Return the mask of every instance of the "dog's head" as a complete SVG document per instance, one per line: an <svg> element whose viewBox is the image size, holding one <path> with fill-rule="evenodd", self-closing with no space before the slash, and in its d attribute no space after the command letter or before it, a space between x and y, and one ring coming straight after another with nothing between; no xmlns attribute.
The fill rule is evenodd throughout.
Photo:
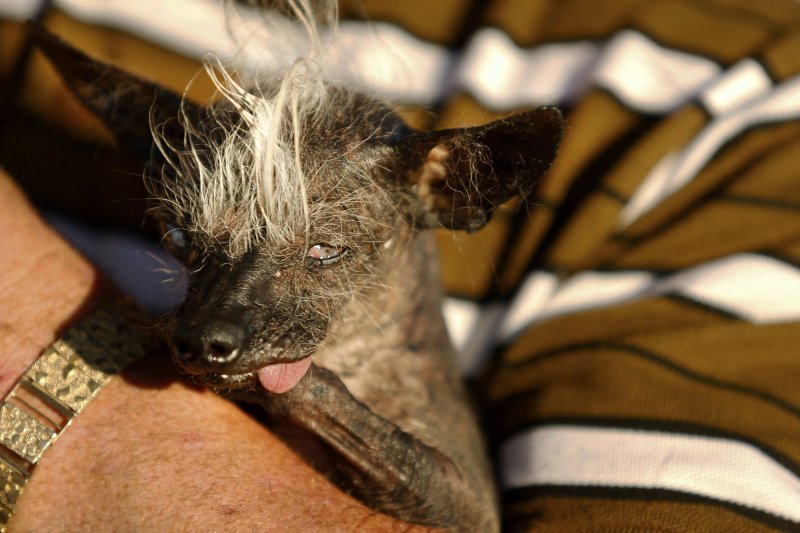
<svg viewBox="0 0 800 533"><path fill-rule="evenodd" d="M112 129L122 148L149 161L149 180L167 248L185 265L189 280L189 293L176 315L172 344L178 366L217 388L249 386L258 380L273 393L288 390L302 377L314 352L330 337L331 318L340 317L353 300L373 298L387 269L408 249L402 243L417 231L438 227L474 231L484 226L498 206L517 194L526 196L554 158L563 128L561 115L555 108L540 108L477 127L426 132L414 132L390 108L367 96L323 83L304 85L302 79L260 85L258 91L238 85L232 78L222 79L223 98L210 107L197 106L162 88L90 59L52 36L39 33L38 41L80 99Z"/></svg>

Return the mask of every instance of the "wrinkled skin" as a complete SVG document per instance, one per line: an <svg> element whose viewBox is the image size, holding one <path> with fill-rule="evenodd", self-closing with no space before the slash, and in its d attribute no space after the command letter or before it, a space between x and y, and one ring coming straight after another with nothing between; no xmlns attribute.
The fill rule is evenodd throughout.
<svg viewBox="0 0 800 533"><path fill-rule="evenodd" d="M332 161L329 172L316 172L308 185L310 201L331 204L321 212L341 225L349 225L347 242L330 242L313 220L309 238L298 234L296 241L273 247L267 238L262 245L234 258L225 253L219 236L184 233L189 222L163 204L157 211L164 224L166 241L189 272L189 294L176 316L172 342L178 367L234 399L261 404L272 418L301 428L321 441L338 459L327 461L311 458L336 481L374 509L412 522L459 531L497 531L499 527L495 489L482 438L465 396L443 321L433 236L426 229L437 227L474 231L486 224L496 206L518 194L527 195L554 158L563 127L559 111L545 107L480 127L423 133L412 132L386 107L363 96L333 89L337 112L303 140L304 164ZM200 125L208 113L161 88L94 61L46 34L37 39L81 100L114 130L122 148L147 160L153 155L147 123L150 113L177 145L184 138L180 123L174 119L180 108ZM265 389L258 370L274 365L302 361L312 361L280 395ZM160 161L153 162L153 180L167 180ZM319 259L319 251L340 253L332 262ZM349 172L348 190L342 190L340 176ZM364 215L358 224L351 222L354 211ZM354 192L358 202L342 202Z"/></svg>

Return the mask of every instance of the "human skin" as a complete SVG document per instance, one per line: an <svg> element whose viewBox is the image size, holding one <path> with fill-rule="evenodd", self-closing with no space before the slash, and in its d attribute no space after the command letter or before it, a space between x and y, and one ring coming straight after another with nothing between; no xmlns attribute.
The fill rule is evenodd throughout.
<svg viewBox="0 0 800 533"><path fill-rule="evenodd" d="M227 401L178 380L165 355L153 354L104 388L46 453L19 500L8 529L13 532L156 531L429 531L370 511L315 472L264 427ZM113 295L94 268L42 221L10 178L0 169L0 227L5 228L0 243L0 394L4 397L38 354L81 315Z"/></svg>

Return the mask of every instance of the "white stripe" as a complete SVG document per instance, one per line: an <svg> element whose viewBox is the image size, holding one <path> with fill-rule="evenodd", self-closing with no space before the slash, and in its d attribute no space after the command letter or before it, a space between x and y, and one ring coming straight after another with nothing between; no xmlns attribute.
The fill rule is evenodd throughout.
<svg viewBox="0 0 800 533"><path fill-rule="evenodd" d="M630 30L621 31L604 47L596 43L584 42L545 44L526 50L520 49L505 33L488 27L475 33L466 50L465 57L456 76L456 85L469 91L484 104L496 109L508 109L525 105L564 103L574 100L592 83L609 90L633 109L649 113L667 113L699 93L721 70L718 65L704 57L662 47L640 33Z"/></svg>
<svg viewBox="0 0 800 533"><path fill-rule="evenodd" d="M753 254L737 254L676 274L657 283L651 292L660 294L674 292L710 306L725 310L753 323L764 324L787 322L800 320L800 270L793 266L770 257Z"/></svg>
<svg viewBox="0 0 800 533"><path fill-rule="evenodd" d="M514 437L505 443L501 450L501 474L504 488L544 485L625 487L673 490L697 495L760 510L794 521L800 521L800 478L757 448L747 443L719 438L636 430L560 425L554 425L534 429Z"/></svg>
<svg viewBox="0 0 800 533"><path fill-rule="evenodd" d="M468 91L485 105L495 109L509 109L520 106L562 103L572 99L585 89L587 75L601 48L596 44L585 42L542 45L529 50L522 50L504 33L496 29L486 28L475 33L466 48L464 57L455 76L455 84Z"/></svg>
<svg viewBox="0 0 800 533"><path fill-rule="evenodd" d="M333 81L346 86L365 89L376 95L398 101L428 104L440 98L445 82L444 78L454 60L453 54L443 47L422 40L391 24L342 21L325 54L323 67ZM265 28L261 20L244 18L236 27L244 46L236 58L238 64L248 70L259 72L273 72L288 66L307 49L307 37L302 28L287 25L281 28L282 39L277 40L269 28ZM326 32L322 39L330 39L330 34Z"/></svg>
<svg viewBox="0 0 800 533"><path fill-rule="evenodd" d="M664 155L655 165L622 209L618 215L617 225L619 229L624 229L645 212L653 207L673 192L673 184L672 177L682 154L678 151L673 151Z"/></svg>
<svg viewBox="0 0 800 533"><path fill-rule="evenodd" d="M506 316L500 328L499 335L501 339L506 340L515 335L525 327L538 320L558 289L559 283L557 276L551 273L542 271L534 271L526 277L513 300Z"/></svg>
<svg viewBox="0 0 800 533"><path fill-rule="evenodd" d="M715 115L721 115L731 112L760 95L768 93L772 87L772 82L769 76L760 63L748 57L733 67L702 94L701 101L708 111Z"/></svg>
<svg viewBox="0 0 800 533"><path fill-rule="evenodd" d="M713 121L677 156L671 155L656 166L644 180L630 200L621 211L619 217L619 225L624 228L649 211L665 198L686 185L699 173L724 144L748 128L775 121L800 118L800 75L778 86L761 98Z"/></svg>
<svg viewBox="0 0 800 533"><path fill-rule="evenodd" d="M337 43L331 53L331 70L339 75L337 79L350 86L363 87L379 96L406 103L429 104L442 97L445 84L445 77L454 59L452 53L443 47L424 41L393 25L385 23L363 23L343 20L340 24Z"/></svg>
<svg viewBox="0 0 800 533"><path fill-rule="evenodd" d="M597 69L595 76L597 85L608 89L633 109L649 113L666 113L673 110L698 93L700 89L718 75L720 68L717 64L703 57L661 47L640 33L630 30L626 30L618 33L609 44L604 56Z"/></svg>
<svg viewBox="0 0 800 533"><path fill-rule="evenodd" d="M745 253L729 256L678 272L670 276L659 278L648 272L634 271L601 272L585 270L560 284L553 274L537 271L528 276L515 297L499 330L499 341L506 342L530 325L564 314L605 307L644 298L668 294L681 295L705 305L733 314L752 323L769 324L800 320L800 270L794 266L766 256Z"/></svg>
<svg viewBox="0 0 800 533"><path fill-rule="evenodd" d="M500 322L505 314L506 306L504 302L494 302L488 305L482 306L474 302L450 297L445 297L443 307L443 312L448 332L456 352L458 366L464 376L478 378L485 369L487 361L493 347L497 329Z"/></svg>
<svg viewBox="0 0 800 533"><path fill-rule="evenodd" d="M22 21L33 18L37 11L41 6L41 0L0 0L0 18L17 21Z"/></svg>
<svg viewBox="0 0 800 533"><path fill-rule="evenodd" d="M454 347L458 351L463 351L480 317L480 307L477 303L467 300L459 299L451 297L445 297L443 303L442 310L449 336Z"/></svg>
<svg viewBox="0 0 800 533"><path fill-rule="evenodd" d="M500 340L506 341L534 322L538 322L564 314L577 312L583 310L608 306L635 298L651 287L654 277L651 273L630 271L618 272L606 272L586 271L575 275L560 285L556 276L550 273L538 271L530 274L520 288L499 330Z"/></svg>
<svg viewBox="0 0 800 533"><path fill-rule="evenodd" d="M226 29L221 3L211 0L173 0L166 2L159 0L138 0L134 2L126 0L55 0L55 6L78 19L92 23L110 25L140 36L190 57L202 58L205 53L212 51L224 58L230 58L236 51L236 45Z"/></svg>

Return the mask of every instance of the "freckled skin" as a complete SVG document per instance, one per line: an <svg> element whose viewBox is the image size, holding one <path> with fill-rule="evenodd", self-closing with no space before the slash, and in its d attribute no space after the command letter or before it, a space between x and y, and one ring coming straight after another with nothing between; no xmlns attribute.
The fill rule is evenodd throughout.
<svg viewBox="0 0 800 533"><path fill-rule="evenodd" d="M176 357L176 365L232 399L258 403L275 419L292 425L324 443L310 459L372 508L404 520L456 531L497 531L499 527L495 489L482 438L466 398L443 322L434 239L428 229L439 227L475 231L488 222L495 207L517 194L527 196L553 159L564 127L558 110L541 108L478 127L416 134L383 104L343 89L331 88L331 116L311 118L304 128L302 160L308 171L307 195L320 216L311 223L310 234L279 245L264 238L259 246L234 257L224 252L224 235L164 235L189 272L189 293L174 321L175 354L203 353L203 357ZM114 131L122 148L147 160L154 152L147 125L151 116L170 146L180 147L185 133L176 118L179 109L199 125L211 114L170 92L87 57L49 35L39 33L37 40L81 100ZM266 365L295 362L310 356L314 363L295 387L282 394L272 394L258 384L256 371ZM314 243L343 251L339 259L323 265L317 252L307 255ZM180 219L169 202L159 208L169 228L188 227L190 221ZM156 187L174 178L160 173L165 161L150 161ZM344 242L330 242L331 230Z"/></svg>

